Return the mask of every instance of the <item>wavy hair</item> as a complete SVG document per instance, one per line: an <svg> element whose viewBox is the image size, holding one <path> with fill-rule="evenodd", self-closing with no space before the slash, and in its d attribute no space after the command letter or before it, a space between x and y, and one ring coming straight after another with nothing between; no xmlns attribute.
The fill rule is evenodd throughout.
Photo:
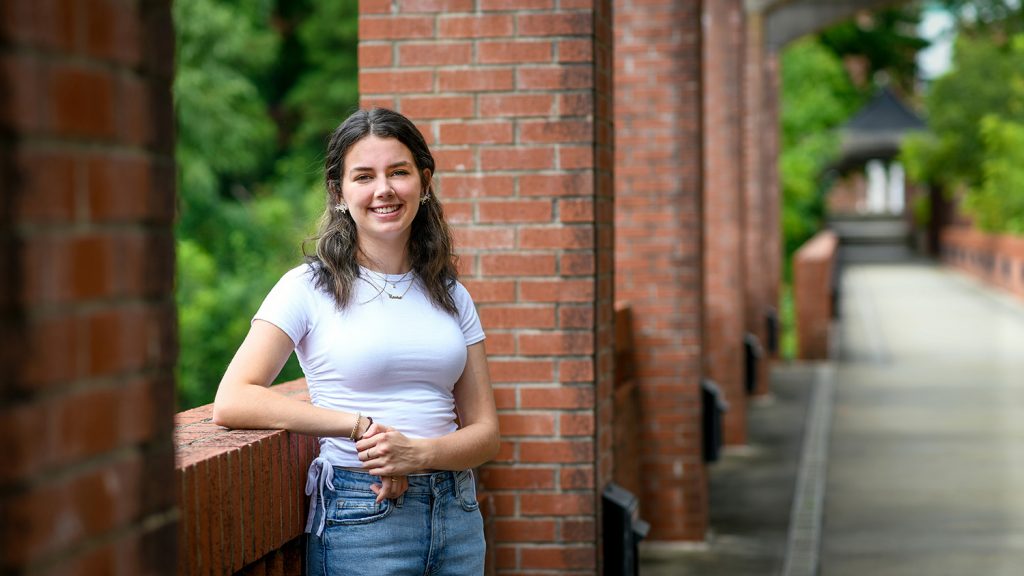
<svg viewBox="0 0 1024 576"><path fill-rule="evenodd" d="M344 160L351 147L368 135L397 139L410 150L425 192L433 192L432 182L424 176L424 169L434 173L435 161L421 133L411 121L399 113L383 108L355 111L329 137L325 165L326 207L321 218L317 235L309 240L315 242L315 254L306 254L306 259L312 266L316 286L332 295L339 308L346 308L351 300L354 284L359 277L357 228L350 214L334 210L341 197L341 179L344 172ZM430 298L435 305L452 314L457 312L451 289L457 279L457 268L450 229L443 215L443 209L436 194L431 193L428 201L420 207L412 223L408 249L412 268L424 284Z"/></svg>

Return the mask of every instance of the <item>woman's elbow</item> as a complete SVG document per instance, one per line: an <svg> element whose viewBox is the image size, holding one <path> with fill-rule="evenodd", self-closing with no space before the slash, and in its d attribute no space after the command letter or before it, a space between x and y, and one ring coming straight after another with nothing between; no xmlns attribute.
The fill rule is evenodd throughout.
<svg viewBox="0 0 1024 576"><path fill-rule="evenodd" d="M236 428L238 423L238 416L237 403L228 395L221 390L217 394L214 401L212 417L213 421L216 425L228 428Z"/></svg>
<svg viewBox="0 0 1024 576"><path fill-rule="evenodd" d="M230 410L221 402L215 401L214 403L212 417L214 424L231 429L230 421L231 422Z"/></svg>

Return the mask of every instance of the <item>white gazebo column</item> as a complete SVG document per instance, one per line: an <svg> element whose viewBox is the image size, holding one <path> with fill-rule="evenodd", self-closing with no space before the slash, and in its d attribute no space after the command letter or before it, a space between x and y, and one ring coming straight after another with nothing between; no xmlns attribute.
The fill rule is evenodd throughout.
<svg viewBox="0 0 1024 576"><path fill-rule="evenodd" d="M871 160L866 164L867 182L867 210L869 213L876 214L884 212L886 207L886 194L887 184L886 171L883 163L879 160Z"/></svg>
<svg viewBox="0 0 1024 576"><path fill-rule="evenodd" d="M889 166L887 191L888 199L888 212L895 214L903 214L905 206L905 173L901 163L897 161L893 161Z"/></svg>

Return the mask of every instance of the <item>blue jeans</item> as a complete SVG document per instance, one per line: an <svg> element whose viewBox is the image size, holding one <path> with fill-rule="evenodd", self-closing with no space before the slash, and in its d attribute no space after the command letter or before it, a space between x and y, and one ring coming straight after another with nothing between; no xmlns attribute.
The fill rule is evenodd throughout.
<svg viewBox="0 0 1024 576"><path fill-rule="evenodd" d="M473 476L469 471L446 472L409 476L409 490L400 498L377 503L369 485L380 480L368 474L334 467L331 486L323 490L323 502L317 501L312 526L319 526L325 509L324 528L319 537L314 531L307 535L306 568L308 576L332 576L342 574L425 575L477 576L484 573L485 540ZM319 491L313 493L311 498L320 499Z"/></svg>

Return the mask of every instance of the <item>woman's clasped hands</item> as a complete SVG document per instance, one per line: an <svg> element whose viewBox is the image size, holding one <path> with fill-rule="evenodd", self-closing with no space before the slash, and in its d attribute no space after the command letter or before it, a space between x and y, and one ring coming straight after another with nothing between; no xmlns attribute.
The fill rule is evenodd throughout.
<svg viewBox="0 0 1024 576"><path fill-rule="evenodd" d="M394 428L374 422L356 443L357 454L363 468L370 474L381 477L381 485L372 484L371 488L377 495L377 502L398 497L404 494L408 488L408 474L423 469L417 463L417 453L412 440Z"/></svg>

